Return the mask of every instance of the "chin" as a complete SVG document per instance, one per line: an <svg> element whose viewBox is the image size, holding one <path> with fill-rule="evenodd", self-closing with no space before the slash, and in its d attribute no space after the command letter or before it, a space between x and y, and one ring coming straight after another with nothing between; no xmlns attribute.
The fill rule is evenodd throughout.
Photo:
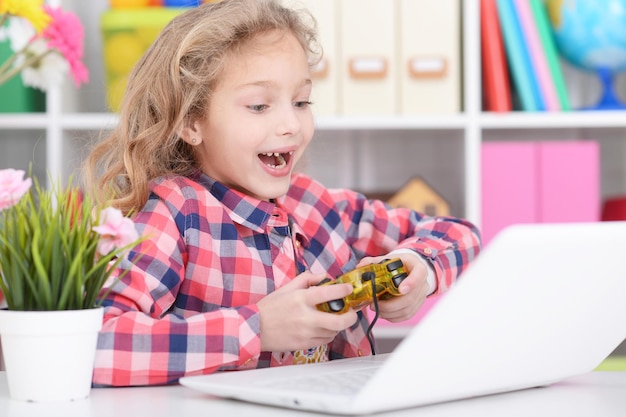
<svg viewBox="0 0 626 417"><path fill-rule="evenodd" d="M270 187L264 187L264 189L259 191L257 194L262 199L267 201L279 198L284 196L288 192L290 183L286 181L285 185L276 186Z"/></svg>

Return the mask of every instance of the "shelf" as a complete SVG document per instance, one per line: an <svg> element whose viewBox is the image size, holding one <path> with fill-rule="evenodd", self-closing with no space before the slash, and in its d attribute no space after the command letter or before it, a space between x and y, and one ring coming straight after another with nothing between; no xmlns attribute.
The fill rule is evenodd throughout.
<svg viewBox="0 0 626 417"><path fill-rule="evenodd" d="M39 129L46 129L48 125L48 117L46 113L2 113L0 116L0 129L26 130Z"/></svg>
<svg viewBox="0 0 626 417"><path fill-rule="evenodd" d="M479 120L479 125L484 129L534 129L585 128L626 128L626 112L620 111L574 111L570 112L523 112L501 113L481 113Z"/></svg>
<svg viewBox="0 0 626 417"><path fill-rule="evenodd" d="M317 128L327 130L460 130L465 128L467 124L467 117L463 114L456 115L426 115L404 116L320 116L316 117L316 122Z"/></svg>
<svg viewBox="0 0 626 417"><path fill-rule="evenodd" d="M58 116L58 127L62 129L91 130L97 130L110 128L116 124L118 120L117 115L106 113L68 113ZM21 130L44 129L48 128L51 123L51 116L44 113L5 113L0 115L0 130Z"/></svg>
<svg viewBox="0 0 626 417"><path fill-rule="evenodd" d="M577 129L592 128L626 128L626 111L574 111L572 112L541 112L481 113L473 122L482 129L550 129L573 128ZM439 115L425 116L320 116L316 118L316 128L322 130L460 130L467 129L469 117L464 114L443 116ZM60 116L60 125L61 129L90 130L110 129L118 122L118 115L111 113L65 113ZM0 130L17 130L46 129L49 124L49 116L45 113L0 113Z"/></svg>
<svg viewBox="0 0 626 417"><path fill-rule="evenodd" d="M322 116L316 118L316 128L323 130L463 130L467 123L466 115L460 114L459 115L441 116L437 115L429 116L352 116L348 117L338 116ZM118 115L111 113L65 113L60 115L60 127L64 129L90 130L109 129L118 122ZM47 128L49 121L46 113L30 114L26 113L17 113L13 114L0 114L0 129L20 129Z"/></svg>
<svg viewBox="0 0 626 417"><path fill-rule="evenodd" d="M69 113L63 115L61 123L63 128L67 129L82 130L94 130L109 129L115 126L119 119L117 115L112 113Z"/></svg>

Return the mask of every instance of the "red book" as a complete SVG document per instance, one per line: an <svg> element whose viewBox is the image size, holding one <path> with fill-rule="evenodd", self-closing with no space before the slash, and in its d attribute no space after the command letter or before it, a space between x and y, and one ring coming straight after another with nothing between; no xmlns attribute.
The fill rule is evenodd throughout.
<svg viewBox="0 0 626 417"><path fill-rule="evenodd" d="M510 83L507 63L505 53L502 34L499 21L496 0L481 0L481 34L482 78L483 88L485 100L485 106L484 110L496 112L507 112L512 111L512 105Z"/></svg>

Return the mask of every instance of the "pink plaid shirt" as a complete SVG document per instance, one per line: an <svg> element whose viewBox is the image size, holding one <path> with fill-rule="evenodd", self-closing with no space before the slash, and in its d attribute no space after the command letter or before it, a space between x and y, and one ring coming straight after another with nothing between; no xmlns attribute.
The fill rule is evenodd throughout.
<svg viewBox="0 0 626 417"><path fill-rule="evenodd" d="M129 255L143 254L135 266L124 261L120 268L129 270L104 299L105 317L98 343L93 380L95 386L117 386L175 383L181 377L215 372L294 364L298 361L293 352L261 352L258 301L305 270L336 276L353 269L361 257L382 255L399 248L411 248L431 262L437 278L437 292L445 291L478 253L480 246L477 230L468 222L454 218L428 217L406 209L391 209L382 202L367 200L363 195L347 190L330 190L305 175L294 175L288 194L275 202L260 201L226 187L199 172L195 178L175 177L159 180L151 184L151 194L147 204L134 218L140 232L150 237ZM325 356L316 360L329 360L372 354L365 332L369 324L361 312L355 325L339 333L333 342L316 350Z"/></svg>

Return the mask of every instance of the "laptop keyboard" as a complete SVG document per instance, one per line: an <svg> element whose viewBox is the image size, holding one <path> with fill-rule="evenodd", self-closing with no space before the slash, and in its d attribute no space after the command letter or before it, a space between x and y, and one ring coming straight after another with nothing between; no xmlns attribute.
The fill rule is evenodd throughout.
<svg viewBox="0 0 626 417"><path fill-rule="evenodd" d="M281 380L265 381L266 384L279 389L296 389L300 390L305 389L314 392L322 392L332 394L352 394L358 392L359 390L379 368L378 366L374 366L357 369L331 372L321 375L291 378L287 380Z"/></svg>

